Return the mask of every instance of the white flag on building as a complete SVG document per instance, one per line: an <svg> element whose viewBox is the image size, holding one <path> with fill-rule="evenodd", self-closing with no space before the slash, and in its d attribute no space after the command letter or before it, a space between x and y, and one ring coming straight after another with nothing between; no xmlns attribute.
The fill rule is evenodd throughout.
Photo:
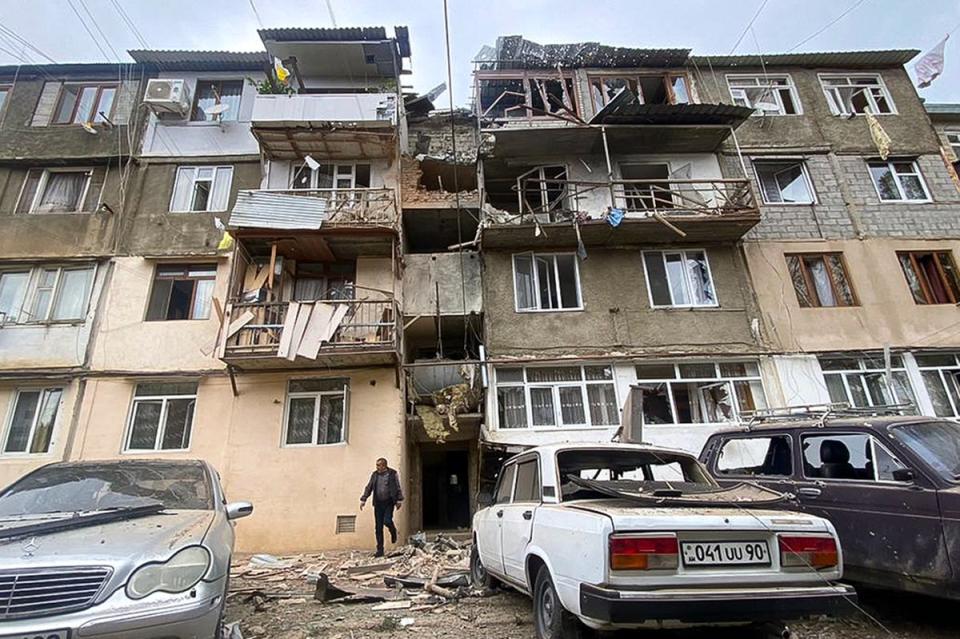
<svg viewBox="0 0 960 639"><path fill-rule="evenodd" d="M914 68L917 78L919 88L926 88L942 73L944 65L944 56L945 44L950 35L948 35L936 45L936 46L924 55L915 63Z"/></svg>

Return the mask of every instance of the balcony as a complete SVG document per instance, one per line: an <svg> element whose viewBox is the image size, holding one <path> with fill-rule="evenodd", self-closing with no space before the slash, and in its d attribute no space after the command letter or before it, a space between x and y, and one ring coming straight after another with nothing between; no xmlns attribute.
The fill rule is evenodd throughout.
<svg viewBox="0 0 960 639"><path fill-rule="evenodd" d="M585 245L634 243L736 241L760 221L760 212L750 181L743 179L720 179L624 180L594 182L519 176L515 187L519 213L488 220L488 227L484 230L483 241L485 247L515 248L577 243L577 229L573 222L578 221L580 237ZM611 211L624 214L622 220L616 227L607 219Z"/></svg>
<svg viewBox="0 0 960 639"><path fill-rule="evenodd" d="M396 302L392 299L368 300L348 300L331 299L308 302L236 302L227 304L218 357L225 362L243 370L252 369L256 370L313 367L346 367L370 365L392 365L399 361L400 343L399 315Z"/></svg>
<svg viewBox="0 0 960 639"><path fill-rule="evenodd" d="M241 190L231 213L230 226L237 229L317 230L323 228L385 228L395 231L399 223L395 191L387 188L372 188L338 189L326 188L322 189L258 190Z"/></svg>
<svg viewBox="0 0 960 639"><path fill-rule="evenodd" d="M392 157L395 151L397 128L397 95L392 93L355 93L342 94L257 95L254 103L252 118L252 130L267 158L282 160L301 160L306 154L329 159L346 159Z"/></svg>

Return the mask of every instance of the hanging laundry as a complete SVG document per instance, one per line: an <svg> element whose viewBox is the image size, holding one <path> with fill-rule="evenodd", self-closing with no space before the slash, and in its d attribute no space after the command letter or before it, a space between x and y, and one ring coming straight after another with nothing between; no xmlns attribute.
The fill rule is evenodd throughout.
<svg viewBox="0 0 960 639"><path fill-rule="evenodd" d="M925 88L931 85L934 80L941 75L944 67L944 59L945 43L949 37L949 33L944 39L940 41L937 45L923 56L915 63L914 68L917 78L919 88Z"/></svg>
<svg viewBox="0 0 960 639"><path fill-rule="evenodd" d="M275 57L274 60L274 65L275 73L277 78L280 83L287 84L287 80L290 74L289 70L286 69L280 59Z"/></svg>
<svg viewBox="0 0 960 639"><path fill-rule="evenodd" d="M230 233L226 231L226 226L219 217L214 217L214 224L218 231L222 232L222 235L217 248L218 251L224 251L232 249L234 243L234 239Z"/></svg>
<svg viewBox="0 0 960 639"><path fill-rule="evenodd" d="M617 208L611 208L608 213L606 217L609 224L613 227L617 227L622 221L624 217L624 213L623 209Z"/></svg>
<svg viewBox="0 0 960 639"><path fill-rule="evenodd" d="M884 130L875 116L869 110L865 114L872 139L878 150L880 156L883 160L887 159L890 153L891 140L889 136Z"/></svg>

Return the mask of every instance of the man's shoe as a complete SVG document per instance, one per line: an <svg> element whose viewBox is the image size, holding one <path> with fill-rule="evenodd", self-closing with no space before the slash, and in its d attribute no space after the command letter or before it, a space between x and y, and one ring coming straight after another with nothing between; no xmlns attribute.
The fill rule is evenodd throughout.
<svg viewBox="0 0 960 639"><path fill-rule="evenodd" d="M391 544L396 544L397 540L397 533L396 529L394 529L390 531Z"/></svg>
<svg viewBox="0 0 960 639"><path fill-rule="evenodd" d="M378 550L373 556L376 558L382 557L384 556L384 552L382 550Z"/></svg>

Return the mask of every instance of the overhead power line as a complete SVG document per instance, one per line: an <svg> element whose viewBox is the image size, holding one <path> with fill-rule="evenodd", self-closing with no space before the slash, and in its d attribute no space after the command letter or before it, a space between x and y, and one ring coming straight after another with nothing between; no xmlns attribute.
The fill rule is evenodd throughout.
<svg viewBox="0 0 960 639"><path fill-rule="evenodd" d="M77 17L84 29L107 61L110 61L110 57L99 41L83 19L79 11L74 4L72 0L67 0L67 2Z"/></svg>
<svg viewBox="0 0 960 639"><path fill-rule="evenodd" d="M761 13L769 0L763 0L741 33L728 54L733 54L747 33Z"/></svg>
<svg viewBox="0 0 960 639"><path fill-rule="evenodd" d="M326 7L333 27L336 28L337 26L337 22L334 13L331 0L325 0Z"/></svg>
<svg viewBox="0 0 960 639"><path fill-rule="evenodd" d="M100 36L112 53L113 53L114 57L119 63L122 59L100 26L97 20L88 7L85 0L78 0L84 11L90 19Z"/></svg>
<svg viewBox="0 0 960 639"><path fill-rule="evenodd" d="M254 0L249 0L249 4L254 14L260 28L262 29L264 28L264 24L256 7Z"/></svg>
<svg viewBox="0 0 960 639"><path fill-rule="evenodd" d="M809 36L803 39L786 52L788 53L792 52L807 42L818 36L838 22L867 0L857 0L840 14Z"/></svg>
<svg viewBox="0 0 960 639"><path fill-rule="evenodd" d="M117 0L110 0L121 19L127 26L138 42L145 50L151 48L133 21Z"/></svg>
<svg viewBox="0 0 960 639"><path fill-rule="evenodd" d="M48 61L53 64L57 64L58 62L50 56L45 53L30 42L16 33L11 29L0 23L0 31Z"/></svg>

